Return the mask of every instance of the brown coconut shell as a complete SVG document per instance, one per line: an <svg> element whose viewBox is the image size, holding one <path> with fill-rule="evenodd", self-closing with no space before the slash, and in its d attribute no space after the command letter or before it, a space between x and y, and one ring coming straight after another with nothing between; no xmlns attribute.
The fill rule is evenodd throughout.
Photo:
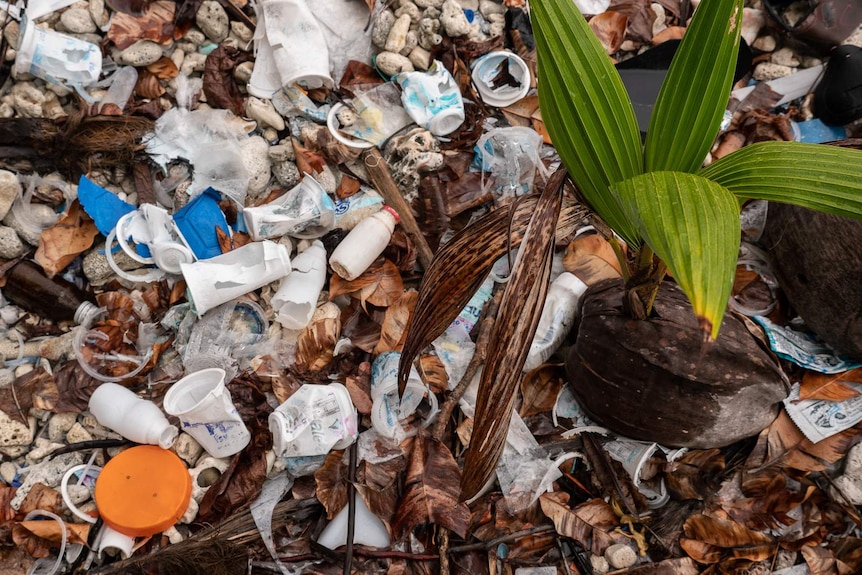
<svg viewBox="0 0 862 575"><path fill-rule="evenodd" d="M856 359L862 359L862 248L862 221L819 212L787 204L769 203L767 221L761 242L771 255L774 273L789 302L811 330L836 349Z"/></svg>
<svg viewBox="0 0 862 575"><path fill-rule="evenodd" d="M716 342L703 344L701 331L688 300L680 288L671 282L664 282L656 299L653 317L642 321L632 319L623 309L624 287L620 280L607 280L592 286L584 296L579 323L575 328L576 340L567 357L566 368L576 397L587 414L598 423L623 436L678 447L705 448L721 447L758 433L769 425L778 414L780 402L787 396L789 385L775 358L760 345L740 318L726 313Z"/></svg>

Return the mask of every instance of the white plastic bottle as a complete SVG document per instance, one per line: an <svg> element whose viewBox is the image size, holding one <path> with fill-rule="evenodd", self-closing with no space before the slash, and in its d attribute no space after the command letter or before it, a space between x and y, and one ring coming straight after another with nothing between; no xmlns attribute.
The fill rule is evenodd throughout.
<svg viewBox="0 0 862 575"><path fill-rule="evenodd" d="M138 396L129 389L115 383L108 382L100 385L93 393L89 401L89 410L100 424L137 443L159 445L165 450L171 446L178 435L178 429L170 424L157 405Z"/></svg>
<svg viewBox="0 0 862 575"><path fill-rule="evenodd" d="M356 278L366 271L369 267L388 245L395 227L400 218L395 210L388 206L383 206L380 211L375 213L359 222L334 250L329 260L329 264L336 273L343 278L350 281Z"/></svg>
<svg viewBox="0 0 862 575"><path fill-rule="evenodd" d="M536 368L546 361L559 347L571 327L578 310L580 299L588 287L579 278L568 272L563 272L550 285L540 320L523 369L525 372Z"/></svg>

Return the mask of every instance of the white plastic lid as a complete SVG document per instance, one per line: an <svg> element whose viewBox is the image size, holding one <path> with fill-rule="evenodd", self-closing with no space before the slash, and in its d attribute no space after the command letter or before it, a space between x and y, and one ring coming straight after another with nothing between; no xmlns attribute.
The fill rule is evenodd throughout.
<svg viewBox="0 0 862 575"><path fill-rule="evenodd" d="M193 263L195 259L191 251L185 246L177 242L159 242L151 245L151 252L155 263L158 268L169 273L178 275L182 273L180 264L185 263Z"/></svg>
<svg viewBox="0 0 862 575"><path fill-rule="evenodd" d="M429 120L428 125L428 130L433 134L439 136L444 136L453 132L464 122L465 118L463 109L452 107L440 111Z"/></svg>

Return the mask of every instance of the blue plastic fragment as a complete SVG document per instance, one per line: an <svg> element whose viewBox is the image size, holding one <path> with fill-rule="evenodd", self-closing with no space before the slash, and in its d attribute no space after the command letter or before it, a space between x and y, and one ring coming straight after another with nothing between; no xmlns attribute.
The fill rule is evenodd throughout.
<svg viewBox="0 0 862 575"><path fill-rule="evenodd" d="M473 10L469 9L464 9L463 11L469 23L473 23L475 16L475 14Z"/></svg>
<svg viewBox="0 0 862 575"><path fill-rule="evenodd" d="M173 218L178 231L187 245L198 259L208 259L222 254L215 227L220 227L225 234L230 235L229 228L225 217L218 204L220 193L210 187L205 190L186 205L174 214Z"/></svg>
<svg viewBox="0 0 862 575"><path fill-rule="evenodd" d="M100 233L106 236L114 229L118 220L123 216L136 210L135 206L122 200L115 194L97 185L82 175L78 184L78 198L85 211L94 221Z"/></svg>
<svg viewBox="0 0 862 575"><path fill-rule="evenodd" d="M806 121L794 123L798 129L798 141L809 143L820 143L845 139L847 136L844 126L831 126L824 124L819 118Z"/></svg>

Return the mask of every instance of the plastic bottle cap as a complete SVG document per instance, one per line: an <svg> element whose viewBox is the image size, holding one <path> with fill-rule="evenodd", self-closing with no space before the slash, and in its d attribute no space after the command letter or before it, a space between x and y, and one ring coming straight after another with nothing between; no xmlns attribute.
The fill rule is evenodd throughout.
<svg viewBox="0 0 862 575"><path fill-rule="evenodd" d="M173 526L186 511L191 497L191 477L184 463L173 453L156 446L146 445L127 449L109 461L102 470L96 482L94 497L100 514L106 524L118 532L133 537L148 536L161 532Z"/></svg>
<svg viewBox="0 0 862 575"><path fill-rule="evenodd" d="M381 206L381 210L384 210L392 214L395 219L396 223L400 222L400 217L396 210L390 206L386 205Z"/></svg>
<svg viewBox="0 0 862 575"><path fill-rule="evenodd" d="M431 133L438 136L445 136L455 131L464 121L465 117L463 108L452 107L440 111L431 118L428 123L428 128Z"/></svg>

